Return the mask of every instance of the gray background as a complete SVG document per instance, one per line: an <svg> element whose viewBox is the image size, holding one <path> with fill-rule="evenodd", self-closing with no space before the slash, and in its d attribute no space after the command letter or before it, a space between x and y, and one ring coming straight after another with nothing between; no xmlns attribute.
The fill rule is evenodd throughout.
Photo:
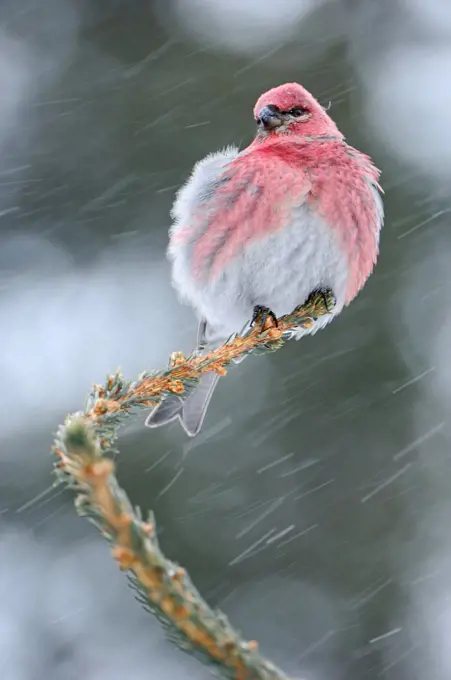
<svg viewBox="0 0 451 680"><path fill-rule="evenodd" d="M121 678L208 678L208 672L167 644L156 623L139 608L96 530L76 517L70 493L49 490L53 431L68 411L79 409L92 383L120 365L127 376L164 365L171 350L191 348L196 323L190 310L177 304L164 255L172 196L196 160L227 143L246 145L253 135L252 107L261 91L285 81L299 80L326 105L351 144L371 153L383 172L387 217L377 269L357 301L324 332L237 367L221 382L200 437L189 442L177 426L149 433L139 420L121 434L118 476L134 503L156 511L164 552L185 566L210 603L223 609L246 637L259 639L263 651L292 675L310 680L407 679L449 680L451 669L450 494L449 399L451 388L450 256L451 102L451 10L440 0L333 1L283 0L274 3L204 0L79 2L66 0L4 0L0 7L0 377L0 668L2 680L113 680Z"/></svg>

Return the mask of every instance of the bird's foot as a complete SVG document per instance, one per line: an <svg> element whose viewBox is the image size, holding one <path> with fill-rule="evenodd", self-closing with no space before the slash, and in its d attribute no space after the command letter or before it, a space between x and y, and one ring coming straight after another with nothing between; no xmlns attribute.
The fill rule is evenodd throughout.
<svg viewBox="0 0 451 680"><path fill-rule="evenodd" d="M268 308L264 306L258 305L254 307L253 316L251 322L251 326L259 325L262 331L266 331L272 328L278 328L278 323L277 318L273 312Z"/></svg>
<svg viewBox="0 0 451 680"><path fill-rule="evenodd" d="M330 289L317 289L319 290L312 291L305 302L294 310L295 313L301 313L304 318L301 323L302 326L309 327L321 316L328 314L332 311L336 303L336 299L333 293Z"/></svg>
<svg viewBox="0 0 451 680"><path fill-rule="evenodd" d="M336 299L331 289L319 289L312 292L308 298L307 302L313 302L316 306L319 312L330 313L336 305Z"/></svg>

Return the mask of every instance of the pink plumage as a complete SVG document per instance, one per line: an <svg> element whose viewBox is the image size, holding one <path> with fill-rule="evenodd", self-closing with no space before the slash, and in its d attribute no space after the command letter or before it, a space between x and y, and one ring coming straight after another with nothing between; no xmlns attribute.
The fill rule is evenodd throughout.
<svg viewBox="0 0 451 680"><path fill-rule="evenodd" d="M174 219L168 253L173 265L173 282L182 299L194 307L203 325L202 342L219 342L240 329L251 318L255 305L267 306L278 316L303 303L311 292L320 288L332 288L337 303L331 314L318 320L310 331L299 329L297 337L322 327L355 297L371 273L378 255L379 234L383 221L383 208L378 181L380 173L368 157L347 144L332 119L311 94L298 84L290 83L273 89L261 96L253 110L258 127L254 141L242 152L232 147L208 156L196 165L190 178L178 193L172 212ZM181 402L165 403L152 413L146 424L156 426L178 417L190 435L199 430L216 380L210 377L210 389L196 399L196 391L183 406Z"/></svg>

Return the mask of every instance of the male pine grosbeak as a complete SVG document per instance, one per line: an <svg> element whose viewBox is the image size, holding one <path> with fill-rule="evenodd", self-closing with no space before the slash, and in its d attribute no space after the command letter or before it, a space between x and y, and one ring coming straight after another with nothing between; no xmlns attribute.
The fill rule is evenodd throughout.
<svg viewBox="0 0 451 680"><path fill-rule="evenodd" d="M371 273L378 255L379 235L385 216L378 181L380 173L369 157L349 146L328 114L310 93L297 83L289 83L270 90L260 97L253 111L258 130L253 142L241 152L233 146L211 154L196 164L190 178L178 192L172 211L174 223L171 229L168 255L172 263L173 284L183 300L192 305L199 318L198 352L218 345L250 321L257 306L267 308L278 317L303 304L314 290L331 289L337 301L330 313L317 319L312 327L296 330L296 337L313 332L326 324L355 297ZM193 437L200 430L218 375L207 372L185 400L170 394L146 419L146 426L157 427L178 418L187 433Z"/></svg>

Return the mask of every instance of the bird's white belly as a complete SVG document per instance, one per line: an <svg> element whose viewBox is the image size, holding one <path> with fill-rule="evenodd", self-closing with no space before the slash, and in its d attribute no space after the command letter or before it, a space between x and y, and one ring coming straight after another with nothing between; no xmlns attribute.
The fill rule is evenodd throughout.
<svg viewBox="0 0 451 680"><path fill-rule="evenodd" d="M304 302L312 291L319 288L331 288L337 301L333 314L339 313L344 305L348 279L348 261L340 246L336 233L306 207L302 206L295 211L291 225L277 232L248 243L218 278L202 287L192 279L187 287L186 269L183 275L185 287L183 296L207 321L218 337L226 337L240 330L252 316L254 307L259 304L268 307L278 316L288 313ZM313 332L330 320L329 316L318 320ZM174 283L180 291L177 279L178 262L174 262Z"/></svg>

